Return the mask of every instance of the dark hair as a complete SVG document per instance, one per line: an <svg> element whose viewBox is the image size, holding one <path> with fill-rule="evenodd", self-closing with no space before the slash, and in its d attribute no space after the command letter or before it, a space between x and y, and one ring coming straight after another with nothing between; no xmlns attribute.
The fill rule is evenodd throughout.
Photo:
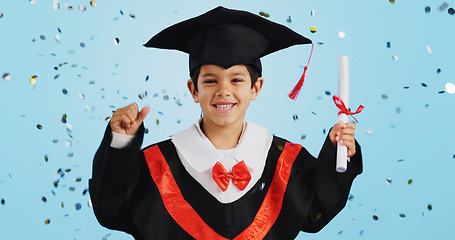
<svg viewBox="0 0 455 240"><path fill-rule="evenodd" d="M260 72L256 67L252 65L247 64L245 65L249 73L251 80L251 87L252 89L254 85L259 77L261 77L261 73ZM197 67L197 68L193 70L193 74L191 76L195 89L196 93L198 91L197 82L201 67Z"/></svg>

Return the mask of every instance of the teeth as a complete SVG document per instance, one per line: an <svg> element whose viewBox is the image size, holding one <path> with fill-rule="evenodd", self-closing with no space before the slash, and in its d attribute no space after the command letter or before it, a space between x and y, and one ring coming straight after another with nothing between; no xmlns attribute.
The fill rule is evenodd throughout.
<svg viewBox="0 0 455 240"><path fill-rule="evenodd" d="M222 110L226 110L232 108L234 104L228 104L226 105L216 105L217 108Z"/></svg>

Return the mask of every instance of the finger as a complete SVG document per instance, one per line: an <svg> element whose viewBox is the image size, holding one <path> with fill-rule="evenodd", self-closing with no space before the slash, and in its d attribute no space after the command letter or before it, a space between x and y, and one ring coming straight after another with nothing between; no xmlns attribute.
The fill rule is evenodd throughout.
<svg viewBox="0 0 455 240"><path fill-rule="evenodd" d="M141 124L149 112L150 112L151 108L147 106L145 107L144 107L138 115L136 121L137 123Z"/></svg>

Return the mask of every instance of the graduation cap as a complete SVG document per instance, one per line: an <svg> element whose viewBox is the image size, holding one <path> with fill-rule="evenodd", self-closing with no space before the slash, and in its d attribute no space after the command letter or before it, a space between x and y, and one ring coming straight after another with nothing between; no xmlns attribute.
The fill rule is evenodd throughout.
<svg viewBox="0 0 455 240"><path fill-rule="evenodd" d="M272 22L257 15L244 11L228 9L220 6L199 16L184 21L171 26L163 30L150 39L144 46L165 49L172 49L182 51L189 54L189 59L190 77L194 70L203 65L208 64L212 64L217 65L226 69L237 64L246 64L254 66L261 73L262 69L260 58L276 51L298 44L307 44L312 43L311 40L293 31L285 26ZM303 80L299 81L303 84Z"/></svg>

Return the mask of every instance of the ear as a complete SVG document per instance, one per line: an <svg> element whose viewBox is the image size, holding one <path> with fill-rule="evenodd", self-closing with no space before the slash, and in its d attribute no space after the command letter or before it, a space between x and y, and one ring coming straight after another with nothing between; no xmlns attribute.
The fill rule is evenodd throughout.
<svg viewBox="0 0 455 240"><path fill-rule="evenodd" d="M257 97L259 93L262 88L264 81L263 77L259 77L252 88L252 93L251 100L256 100Z"/></svg>
<svg viewBox="0 0 455 240"><path fill-rule="evenodd" d="M197 91L195 89L194 84L192 79L189 79L187 82L187 86L189 90L192 95L194 102L197 103L199 102L198 95Z"/></svg>

